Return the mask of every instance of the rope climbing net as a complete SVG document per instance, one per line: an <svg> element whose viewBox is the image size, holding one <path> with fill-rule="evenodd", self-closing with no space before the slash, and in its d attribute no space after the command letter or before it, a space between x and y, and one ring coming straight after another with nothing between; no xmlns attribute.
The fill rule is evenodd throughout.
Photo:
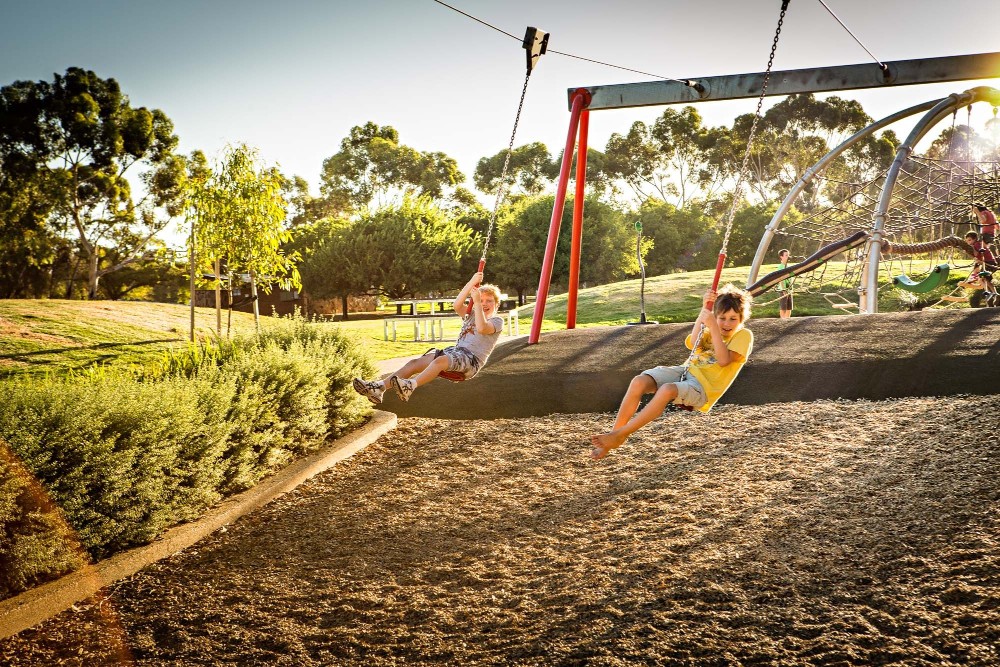
<svg viewBox="0 0 1000 667"><path fill-rule="evenodd" d="M918 278L932 274L944 262L958 268L971 267L973 260L962 238L966 232L977 230L977 224L971 213L971 204L981 201L994 208L1000 202L1000 157L995 148L986 147L979 151L944 151L944 158L913 153L903 164L892 191L883 233L880 292L899 285L892 280L902 274ZM887 173L883 169L861 182L841 180L826 173L815 174L808 190L801 193L794 202L802 217L786 216L771 247L788 248L793 258L804 258L819 249L862 230L870 230ZM837 293L846 294L859 286L866 248L859 246L845 251L816 270L797 276L795 286L797 292Z"/></svg>

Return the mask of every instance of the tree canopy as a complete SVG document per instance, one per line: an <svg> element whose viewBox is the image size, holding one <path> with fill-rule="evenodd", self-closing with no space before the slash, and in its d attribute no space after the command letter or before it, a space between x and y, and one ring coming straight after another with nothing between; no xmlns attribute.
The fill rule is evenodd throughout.
<svg viewBox="0 0 1000 667"><path fill-rule="evenodd" d="M531 196L539 194L558 176L559 164L553 162L549 151L544 143L534 142L512 149L508 166L507 185L508 192ZM507 159L507 150L505 149L490 157L485 157L479 160L474 175L475 186L481 191L493 195L498 192L504 163Z"/></svg>
<svg viewBox="0 0 1000 667"><path fill-rule="evenodd" d="M0 165L22 183L45 188L47 216L55 221L58 234L73 233L88 265L88 295L96 298L99 278L139 259L152 236L183 208L184 159L174 154L177 141L171 122L162 111L132 106L114 78L102 79L93 72L73 67L50 82L17 81L0 89ZM138 201L133 200L131 184L125 175L135 170L146 191ZM8 223L14 215L25 221L23 207L1 213ZM117 262L103 262L106 248L114 248Z"/></svg>
<svg viewBox="0 0 1000 667"><path fill-rule="evenodd" d="M376 208L398 201L398 196L420 195L439 200L465 179L455 160L441 152L422 152L400 143L398 132L390 126L380 126L372 121L364 125L351 128L349 135L341 141L340 151L323 161L320 190L329 208L350 213L370 206Z"/></svg>
<svg viewBox="0 0 1000 667"><path fill-rule="evenodd" d="M518 292L521 303L526 292L537 287L555 196L546 195L517 201L506 207L497 222L496 239L487 267L493 276L492 280ZM599 284L621 279L638 271L638 263L634 255L632 226L622 213L607 203L591 198L584 203L584 240L581 250L581 282ZM567 284L569 277L569 256L573 207L571 198L564 208L552 280L556 284Z"/></svg>
<svg viewBox="0 0 1000 667"><path fill-rule="evenodd" d="M294 236L284 225L287 204L281 192L285 181L275 168L263 166L256 150L245 145L239 145L225 150L219 163L210 174L194 183L189 200L196 261L205 262L218 260L224 262L231 277L244 273L249 274L253 290L260 278L263 291L268 291L274 282L287 280L296 287L301 285L295 256L286 252L284 247Z"/></svg>

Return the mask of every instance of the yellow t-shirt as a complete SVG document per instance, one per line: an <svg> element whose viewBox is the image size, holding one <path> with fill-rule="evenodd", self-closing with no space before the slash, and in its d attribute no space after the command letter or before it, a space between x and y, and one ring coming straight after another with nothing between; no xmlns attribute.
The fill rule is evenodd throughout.
<svg viewBox="0 0 1000 667"><path fill-rule="evenodd" d="M720 366L716 360L710 332L706 327L697 348L687 364L690 372L699 382L705 391L707 399L706 403L697 409L707 413L730 386L749 357L753 347L753 335L751 331L743 327L734 332L728 340L723 339L729 351L741 354L741 361L735 361L725 366ZM690 333L685 340L686 348L692 349Z"/></svg>

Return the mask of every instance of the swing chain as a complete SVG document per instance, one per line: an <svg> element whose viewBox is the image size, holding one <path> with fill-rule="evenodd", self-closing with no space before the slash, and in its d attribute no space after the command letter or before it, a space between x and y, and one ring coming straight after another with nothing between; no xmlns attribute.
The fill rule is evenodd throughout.
<svg viewBox="0 0 1000 667"><path fill-rule="evenodd" d="M749 132L746 149L738 175L733 198L728 217L720 254L726 254L730 237L736 209L742 196L742 189L752 149L752 144L761 115L762 106L766 93L781 32L789 1L784 0L782 6L767 64L761 90L752 124Z"/></svg>
<svg viewBox="0 0 1000 667"><path fill-rule="evenodd" d="M506 155L500 178L494 207L489 222L480 262L484 264L490 243L493 229L500 205L505 196L506 178L511 158L518 125L526 94L526 90L529 82L531 72L530 69L526 75Z"/></svg>
<svg viewBox="0 0 1000 667"><path fill-rule="evenodd" d="M759 98L749 134L740 170L738 174L732 202L728 215L717 268L713 288L717 285L718 279L721 274L722 264L726 255L737 206L742 196L742 185L747 169L752 148L752 144L761 115L762 107L771 73L783 23L790 0L783 0L776 31L771 48ZM691 351L684 365L688 368L697 356L697 350L707 326L702 322L696 338L691 340Z"/></svg>

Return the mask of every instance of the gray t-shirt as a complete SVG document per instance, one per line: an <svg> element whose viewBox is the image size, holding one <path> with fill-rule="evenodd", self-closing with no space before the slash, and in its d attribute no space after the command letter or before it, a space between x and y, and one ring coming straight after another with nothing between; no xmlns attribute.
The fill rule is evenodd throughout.
<svg viewBox="0 0 1000 667"><path fill-rule="evenodd" d="M504 324L502 318L498 316L491 317L486 321L494 327L494 333L489 335L480 334L476 329L474 312L470 312L463 320L462 327L455 346L466 349L474 355L479 363L479 368L483 367L503 331Z"/></svg>

